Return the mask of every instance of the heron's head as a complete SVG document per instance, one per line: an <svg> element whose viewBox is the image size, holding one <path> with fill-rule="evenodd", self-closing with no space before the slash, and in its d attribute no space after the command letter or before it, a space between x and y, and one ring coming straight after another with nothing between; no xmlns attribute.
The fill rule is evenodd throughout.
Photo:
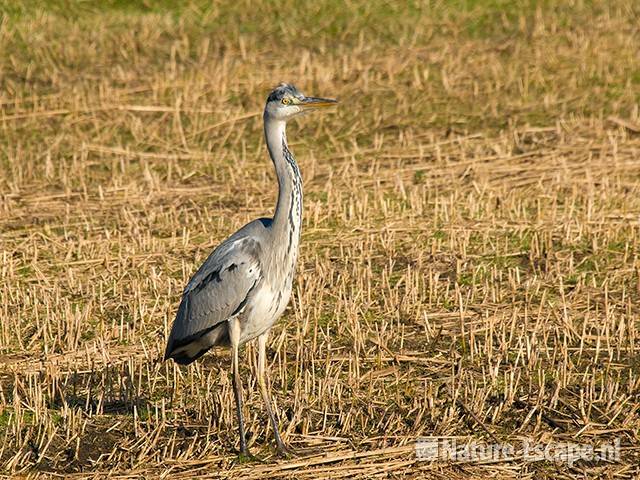
<svg viewBox="0 0 640 480"><path fill-rule="evenodd" d="M298 91L296 87L290 84L282 83L272 91L268 96L265 108L265 115L275 119L286 121L305 112L335 105L338 100L315 97L308 97Z"/></svg>

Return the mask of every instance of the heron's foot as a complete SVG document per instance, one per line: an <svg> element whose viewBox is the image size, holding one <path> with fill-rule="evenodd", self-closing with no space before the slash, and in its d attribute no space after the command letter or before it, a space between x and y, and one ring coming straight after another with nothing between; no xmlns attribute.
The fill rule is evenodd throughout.
<svg viewBox="0 0 640 480"><path fill-rule="evenodd" d="M277 453L279 457L286 459L290 459L299 456L299 453L295 450L289 446L288 446L282 442L278 442L277 445Z"/></svg>
<svg viewBox="0 0 640 480"><path fill-rule="evenodd" d="M239 464L250 463L264 463L264 460L260 459L261 458L254 456L247 448L245 451L241 451L238 456L238 462Z"/></svg>

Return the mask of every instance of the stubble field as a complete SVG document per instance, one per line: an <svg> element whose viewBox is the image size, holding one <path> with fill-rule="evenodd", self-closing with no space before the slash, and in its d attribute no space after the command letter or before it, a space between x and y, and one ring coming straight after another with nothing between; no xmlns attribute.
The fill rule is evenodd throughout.
<svg viewBox="0 0 640 480"><path fill-rule="evenodd" d="M204 2L174 7L171 2L5 2L0 27L0 473L31 478L429 478L633 478L640 474L640 114L639 8L633 0L397 2ZM278 459L254 376L255 347L244 348L243 376L250 449L262 462L240 462L228 352L218 349L187 369L160 361L184 284L213 247L248 220L271 214L278 189L262 136L261 112L268 91L282 80L293 83L306 94L340 98L336 112L304 118L290 125L288 136L304 177L305 207L299 270L290 307L273 330L268 353L274 397L285 440L302 453L297 459ZM498 444L570 442L595 445L621 441L618 461L530 462L517 450L511 458L479 462L417 461L413 443L421 436Z"/></svg>

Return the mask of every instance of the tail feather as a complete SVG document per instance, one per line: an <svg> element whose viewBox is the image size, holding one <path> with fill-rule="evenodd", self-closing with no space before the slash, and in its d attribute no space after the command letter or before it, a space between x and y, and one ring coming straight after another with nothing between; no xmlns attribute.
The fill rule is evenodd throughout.
<svg viewBox="0 0 640 480"><path fill-rule="evenodd" d="M215 345L228 344L228 334L226 322L201 331L182 339L175 339L170 337L164 356L164 360L172 359L177 363L181 365L187 365L195 361Z"/></svg>

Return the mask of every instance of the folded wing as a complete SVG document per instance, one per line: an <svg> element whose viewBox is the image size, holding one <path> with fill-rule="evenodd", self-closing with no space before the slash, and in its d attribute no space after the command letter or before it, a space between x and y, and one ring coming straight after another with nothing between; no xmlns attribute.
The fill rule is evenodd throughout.
<svg viewBox="0 0 640 480"><path fill-rule="evenodd" d="M220 245L208 258L192 278L185 289L168 341L164 359L173 358L177 363L187 364L197 359L215 344L224 342L227 331L225 321L241 311L245 306L254 288L261 279L260 255L261 243L253 237L242 236L238 238L231 237Z"/></svg>

